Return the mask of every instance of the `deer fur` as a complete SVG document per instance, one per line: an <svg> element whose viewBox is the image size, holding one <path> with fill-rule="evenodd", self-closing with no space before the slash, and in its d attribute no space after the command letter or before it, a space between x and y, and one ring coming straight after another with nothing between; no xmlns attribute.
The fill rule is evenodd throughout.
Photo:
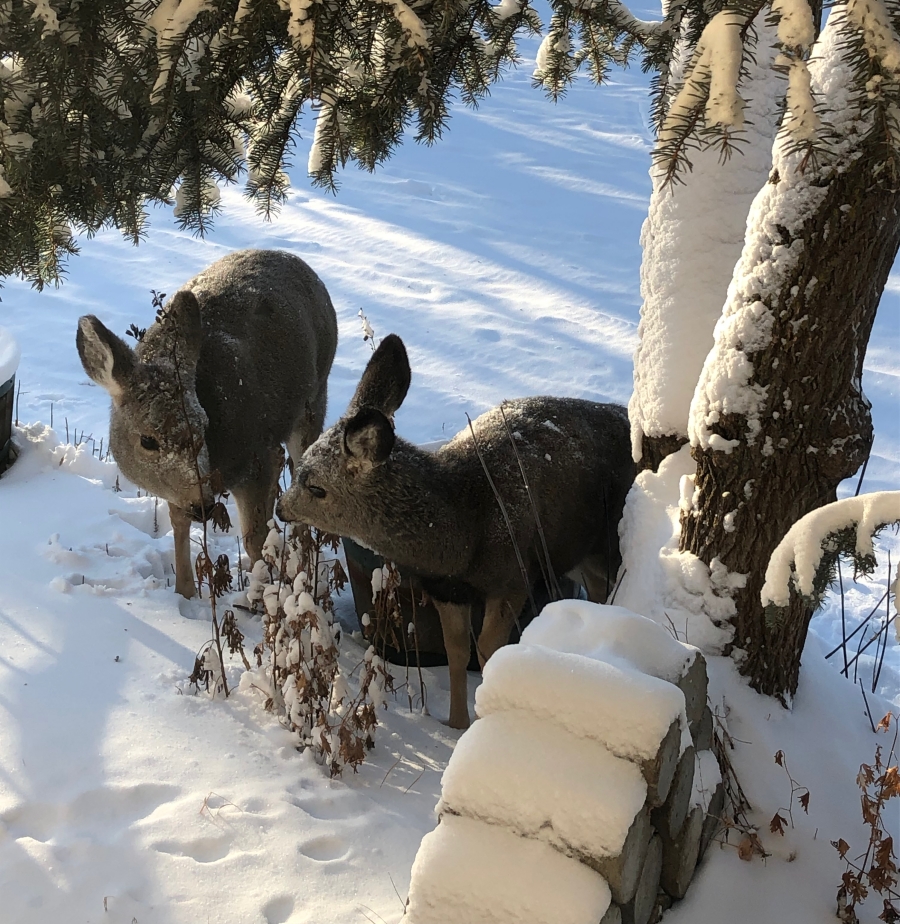
<svg viewBox="0 0 900 924"><path fill-rule="evenodd" d="M169 502L175 541L176 591L187 598L195 594L190 545L190 524L208 517L218 491L230 490L237 504L245 547L252 561L260 559L284 457L282 445L286 441L291 458L296 460L321 432L326 408L327 380L337 345L337 321L329 295L314 271L296 256L280 251L242 250L224 257L185 284L163 308L134 350L92 315L80 318L76 340L84 370L111 394L110 447L121 470L133 483Z"/></svg>
<svg viewBox="0 0 900 924"><path fill-rule="evenodd" d="M519 468L516 450L526 471L555 574L569 573L584 585L591 600L603 601L620 565L617 528L634 472L627 415L623 407L567 398L531 397L508 402L486 413L433 454L396 437L391 418L407 394L411 374L406 352L400 337L387 336L370 359L345 416L308 448L295 467L292 486L278 504L279 516L349 537L396 563L402 573L415 574L438 608L450 667L451 704L449 725L459 728L469 726L466 684L472 604L484 603L485 616L477 647L482 665L507 639L532 584L541 576L542 551L536 520ZM484 469L492 476L512 524L512 538ZM527 583L516 558L516 546L525 562ZM514 450L503 414L516 441Z"/></svg>

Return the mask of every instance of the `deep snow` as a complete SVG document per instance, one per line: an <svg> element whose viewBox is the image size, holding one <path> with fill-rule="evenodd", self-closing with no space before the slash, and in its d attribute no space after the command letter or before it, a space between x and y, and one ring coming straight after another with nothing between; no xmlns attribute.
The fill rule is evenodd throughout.
<svg viewBox="0 0 900 924"><path fill-rule="evenodd" d="M251 691L224 703L189 695L185 678L209 632L202 605L179 603L166 585L173 555L165 511L149 498L113 491L115 472L90 459L90 449L61 448L39 426L19 435L24 453L0 485L0 920L12 924L81 921L149 924L398 921L421 836L433 828L440 774L459 735L439 724L447 710L447 670L425 671L430 716L408 711L403 693L385 714L375 750L358 774L333 783L308 754L299 755ZM297 146L296 190L278 221L265 225L235 191L223 191L224 212L211 239L199 242L176 230L168 212L154 212L149 239L136 250L111 232L85 243L62 290L39 294L12 280L2 292L2 319L21 343L19 420L54 422L57 435L107 437L107 398L83 374L73 345L77 316L94 312L116 331L151 320L150 288L168 293L229 249L250 246L284 247L306 258L326 282L339 313L341 340L331 380L330 421L345 407L369 353L356 314L362 307L379 337L393 330L405 337L413 368L413 387L398 416L398 430L415 441L440 440L501 399L544 392L627 402L639 304L639 232L649 202L647 98L642 75L618 75L605 90L577 87L555 108L530 87L528 61L476 113L457 110L447 137L431 152L409 145L373 177L348 172L338 199L309 189L303 177L308 141ZM774 919L809 924L830 920L841 866L829 841L842 836L856 848L863 839L854 777L875 746L860 694L823 656L840 639L840 612L834 601L815 620L793 713L759 697L735 680L729 663L712 658L713 693L727 705L742 780L763 827L790 794L789 783L771 755L784 748L794 777L812 791L809 818L795 808L797 827L783 840L763 834L771 859L744 864L731 847L713 851L685 902L666 917L675 924L753 924ZM873 406L877 438L863 490L888 490L900 484L900 276L890 280L870 343L864 384ZM868 694L873 714L900 703L900 672L893 643L876 694ZM872 583L849 588L847 623L853 626L884 591L884 565ZM363 650L348 639L344 659L351 668ZM861 920L872 924L879 910L871 900ZM871 678L871 659L862 658L861 675ZM249 637L259 625L241 619ZM664 544L669 519L657 529Z"/></svg>

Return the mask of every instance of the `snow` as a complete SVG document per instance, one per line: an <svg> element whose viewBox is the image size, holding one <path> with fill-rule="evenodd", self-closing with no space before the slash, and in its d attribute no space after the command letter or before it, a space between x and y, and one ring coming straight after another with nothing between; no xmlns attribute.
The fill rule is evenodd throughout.
<svg viewBox="0 0 900 924"><path fill-rule="evenodd" d="M700 806L705 812L708 810L711 798L722 779L721 771L715 755L711 750L704 750L695 754L695 769L690 800L690 806Z"/></svg>
<svg viewBox="0 0 900 924"><path fill-rule="evenodd" d="M20 360L21 352L17 342L12 333L6 327L0 327L0 385L5 384L17 371Z"/></svg>
<svg viewBox="0 0 900 924"><path fill-rule="evenodd" d="M805 247L799 232L805 215L816 208L827 194L827 185L817 183L818 171L804 169L803 152L797 152L790 126L793 114L776 139L772 168L779 173L780 182L763 185L751 206L747 227L747 236L722 315L715 326L714 345L706 358L691 405L688 432L692 446L730 452L734 441L717 440L711 429L722 416L733 414L746 418L745 442L753 446L760 434L768 389L754 381L753 354L766 348L770 342L776 304L782 281L792 272ZM857 108L853 106L852 67L842 56L842 33L844 18L839 14L829 16L810 66L813 92L827 98L836 135L831 145L836 159L848 155L864 127L858 124ZM792 242L783 243L786 233Z"/></svg>
<svg viewBox="0 0 900 924"><path fill-rule="evenodd" d="M872 538L876 529L881 526L900 522L900 491L884 491L843 499L814 510L795 523L773 552L766 571L766 580L761 592L762 605L773 603L778 606L788 606L790 585L794 582L801 594L809 595L813 594L813 582L824 551L823 546L830 535L846 528L856 527L856 551L863 556L871 556L874 552Z"/></svg>
<svg viewBox="0 0 900 924"><path fill-rule="evenodd" d="M532 622L522 634L522 643L542 646L615 664L622 664L671 683L677 683L697 657L697 650L678 641L659 623L620 606L601 605L579 600L564 600L549 604L541 613L541 618Z"/></svg>
<svg viewBox="0 0 900 924"><path fill-rule="evenodd" d="M778 41L784 46L791 49L805 50L812 46L815 36L815 26L810 5L802 0L772 0L772 12L778 16L778 24L777 29Z"/></svg>
<svg viewBox="0 0 900 924"><path fill-rule="evenodd" d="M536 838L564 850L575 849L595 858L619 855L632 823L646 801L647 787L638 765L616 757L602 745L590 739L577 737L552 721L514 710L481 717L460 741L443 776L438 813L463 815L510 828L518 835Z"/></svg>
<svg viewBox="0 0 900 924"><path fill-rule="evenodd" d="M424 838L414 866L405 924L447 924L452 921L476 924L597 924L609 906L610 896L607 884L597 872L537 841L516 836L501 828L470 819L445 816L436 830Z"/></svg>
<svg viewBox="0 0 900 924"><path fill-rule="evenodd" d="M784 91L784 77L772 70L774 33L762 14L755 24L759 36L754 59L745 62L748 76L740 90L745 98L742 154L723 162L715 147L690 152L693 168L684 178L684 184L664 186L665 172L661 164L650 168L654 190L641 238L645 258L641 266L641 339L635 354L634 389L629 405L634 459L641 458L643 436L686 435L692 396L705 359L713 343L713 330L724 303L734 267L741 255L749 206L768 176L771 165L771 146L780 116L780 98ZM725 211L716 207L726 195L731 205Z"/></svg>
<svg viewBox="0 0 900 924"><path fill-rule="evenodd" d="M891 17L883 0L847 0L845 7L847 19L861 31L864 44L870 56L878 61L882 67L895 73L900 73L900 41L893 27Z"/></svg>
<svg viewBox="0 0 900 924"><path fill-rule="evenodd" d="M433 829L442 773L460 736L442 725L449 703L447 669L423 669L428 711L421 710L417 677L389 703L361 772L334 782L266 712L251 685L224 702L191 695L185 680L210 629L204 603L177 600L171 590L172 536L165 506L138 492L90 453L108 433L108 397L85 377L73 344L78 315L95 312L119 333L153 319L149 289L170 293L225 252L245 246L284 247L306 258L327 284L339 316L341 341L330 384L329 424L345 409L371 350L359 331L361 307L378 337L397 330L410 350L415 386L398 414L398 428L416 442L439 441L502 399L544 392L627 402L638 318L639 233L649 199L646 77L636 68L599 90L579 83L554 107L529 85L533 41L522 46L528 60L475 113L457 109L445 138L433 148L408 144L378 173L347 172L338 198L308 187L304 161L314 122L305 114L289 198L275 223L265 224L235 188L222 189L222 215L206 241L177 230L170 210L152 209L147 238L136 250L112 230L83 241L63 287L38 293L17 279L4 279L2 321L21 345L19 420L29 424L14 436L25 452L0 480L0 916L17 924L80 921L151 924L341 924L401 920L419 840ZM676 924L818 924L832 919L841 866L829 839L864 842L855 776L875 746L861 694L824 656L841 638L840 601L833 598L814 620L791 713L750 690L727 659L710 656L711 698L736 740L732 753L770 859L742 862L733 847L714 847L685 901L664 918ZM713 595L710 574L680 561L671 543L684 479L694 471L686 449L640 480L628 503L627 571L615 602L645 614L707 652L719 650L730 632L711 623L698 604L728 606ZM535 883L557 884L567 899L543 906L544 921L599 921L607 899L601 879L544 844L489 831L453 854L457 896L475 895L476 885L534 897ZM877 434L863 490L890 490L900 484L900 275L890 277L866 358L865 385ZM809 817L794 808L796 827L784 840L768 833L768 820L789 797L788 781L771 756L784 748L793 776L812 791ZM848 632L871 610L888 585L883 568L870 581L846 587ZM866 693L873 714L900 704L898 648L892 637L877 691ZM345 631L341 664L347 676L364 655L346 594L338 600ZM259 640L259 622L236 609L249 643ZM213 537L214 551L236 552L234 535ZM880 908L870 899L860 916L863 924L876 924ZM479 822L447 817L439 829L476 828ZM880 541L900 561L900 543L889 530ZM690 590L668 578L683 572L697 580ZM868 684L872 659L865 654L859 672ZM505 920L542 920L535 915L510 913ZM714 255L715 234L697 249ZM448 924L437 905L430 920ZM482 901L468 922L488 912Z"/></svg>
<svg viewBox="0 0 900 924"><path fill-rule="evenodd" d="M484 668L483 680L476 693L476 712L480 717L519 709L545 721L555 722L575 735L599 742L616 756L635 761L653 759L672 722L684 716L684 697L680 690L668 683L642 673L622 663L616 665L525 643L498 650Z"/></svg>

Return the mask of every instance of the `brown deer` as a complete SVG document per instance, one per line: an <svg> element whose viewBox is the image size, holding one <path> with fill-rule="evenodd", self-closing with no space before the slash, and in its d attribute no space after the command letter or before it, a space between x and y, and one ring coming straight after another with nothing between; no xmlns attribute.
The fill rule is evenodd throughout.
<svg viewBox="0 0 900 924"><path fill-rule="evenodd" d="M509 639L510 630L544 564L544 545L555 574L569 573L584 585L591 600L603 601L620 564L617 530L626 495L635 476L626 411L620 406L567 398L537 397L514 400L487 412L436 452L427 452L395 436L391 418L404 399L412 377L405 347L397 335L388 335L371 357L346 414L306 450L294 469L292 486L278 504L279 517L350 537L396 563L401 572L415 575L438 608L450 670L451 700L449 724L459 729L469 726L466 666L469 658L470 608L475 602L484 604L484 623L476 647L482 664ZM520 463L527 475L530 497L522 476Z"/></svg>
<svg viewBox="0 0 900 924"><path fill-rule="evenodd" d="M217 490L229 490L235 497L246 549L252 561L260 559L283 462L282 442L295 460L322 431L326 407L328 376L337 345L337 319L327 291L313 270L297 257L280 251L244 250L225 256L185 284L159 313L134 350L92 315L80 318L76 341L84 370L111 395L110 448L123 474L137 485L169 502L175 542L176 592L190 598L195 592L190 546L190 524L210 516Z"/></svg>

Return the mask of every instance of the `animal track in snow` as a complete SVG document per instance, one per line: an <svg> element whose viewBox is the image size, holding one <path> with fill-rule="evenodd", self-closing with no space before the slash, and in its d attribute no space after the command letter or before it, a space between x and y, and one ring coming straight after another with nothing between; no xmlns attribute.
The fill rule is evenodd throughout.
<svg viewBox="0 0 900 924"><path fill-rule="evenodd" d="M286 924L291 916L294 908L294 901L292 897L285 895L271 899L263 908L262 911L267 924Z"/></svg>
<svg viewBox="0 0 900 924"><path fill-rule="evenodd" d="M178 793L178 787L164 784L145 783L134 786L101 788L82 793L69 803L25 803L0 814L0 823L15 839L28 838L43 842L51 840L66 841L69 836L90 838L96 841L108 841L119 830L152 813L158 806L171 799Z"/></svg>
<svg viewBox="0 0 900 924"><path fill-rule="evenodd" d="M199 863L211 863L225 858L231 852L232 837L229 833L181 841L171 840L158 842L152 845L158 852L167 854L177 857L187 857Z"/></svg>
<svg viewBox="0 0 900 924"><path fill-rule="evenodd" d="M332 835L324 835L307 840L298 847L300 853L310 859L320 862L327 862L341 859L347 856L349 852L349 847L342 837Z"/></svg>
<svg viewBox="0 0 900 924"><path fill-rule="evenodd" d="M359 816L364 810L361 799L354 793L349 791L342 795L314 795L306 797L299 797L290 793L285 795L285 800L300 809L313 818L320 820L337 820Z"/></svg>

